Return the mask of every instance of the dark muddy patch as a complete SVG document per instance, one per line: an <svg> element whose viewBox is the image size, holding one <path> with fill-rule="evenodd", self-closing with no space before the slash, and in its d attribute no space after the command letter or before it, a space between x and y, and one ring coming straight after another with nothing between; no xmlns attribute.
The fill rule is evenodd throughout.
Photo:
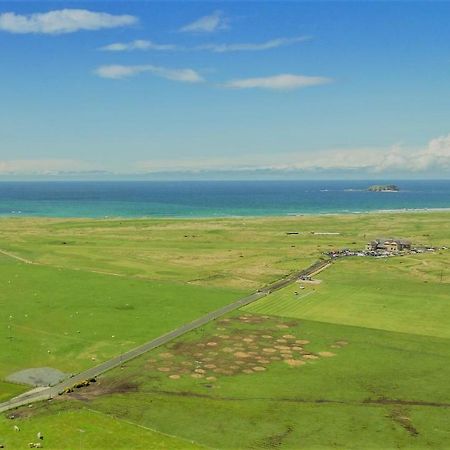
<svg viewBox="0 0 450 450"><path fill-rule="evenodd" d="M400 408L392 410L389 416L391 420L398 424L412 436L418 436L419 433L412 423L410 417L408 417L407 412L403 409Z"/></svg>
<svg viewBox="0 0 450 450"><path fill-rule="evenodd" d="M95 383L83 388L74 390L72 393L67 394L67 397L82 401L88 401L96 398L103 395L120 394L134 393L138 391L138 384L133 382L125 381L112 381L100 380Z"/></svg>
<svg viewBox="0 0 450 450"><path fill-rule="evenodd" d="M275 448L282 446L285 440L294 430L292 426L288 425L285 431L281 433L271 435L267 437L256 443L255 447L260 448L266 448L270 449Z"/></svg>

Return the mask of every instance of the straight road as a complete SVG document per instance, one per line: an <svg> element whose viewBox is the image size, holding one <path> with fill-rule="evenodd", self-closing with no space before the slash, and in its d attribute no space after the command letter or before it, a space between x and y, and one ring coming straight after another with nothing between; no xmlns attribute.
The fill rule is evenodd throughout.
<svg viewBox="0 0 450 450"><path fill-rule="evenodd" d="M71 387L75 384L88 379L94 378L135 358L149 351L167 343L181 336L182 335L207 324L212 321L217 319L226 314L251 303L275 291L283 288L293 283L301 276L307 276L330 263L327 261L319 261L306 269L295 273L264 288L259 291L205 315L170 332L150 341L94 367L86 370L60 383L37 392L31 392L5 402L0 404L0 412L2 412L35 402L50 399L58 395L67 388Z"/></svg>

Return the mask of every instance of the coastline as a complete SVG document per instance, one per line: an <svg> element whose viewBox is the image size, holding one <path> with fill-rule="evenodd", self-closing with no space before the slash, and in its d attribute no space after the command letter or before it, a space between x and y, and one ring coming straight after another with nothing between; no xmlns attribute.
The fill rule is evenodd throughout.
<svg viewBox="0 0 450 450"><path fill-rule="evenodd" d="M210 220L215 219L219 220L230 219L260 219L275 218L280 219L285 218L304 217L344 216L359 215L386 214L394 214L443 213L450 212L450 207L444 207L442 208L413 208L391 209L382 209L363 211L348 211L348 210L333 212L315 212L256 215L252 214L246 215L200 215L196 216L190 215L133 215L123 216L119 215L99 216L81 216L47 215L36 215L19 213L7 214L0 214L0 219L36 219L40 220L44 219L67 220L158 220Z"/></svg>

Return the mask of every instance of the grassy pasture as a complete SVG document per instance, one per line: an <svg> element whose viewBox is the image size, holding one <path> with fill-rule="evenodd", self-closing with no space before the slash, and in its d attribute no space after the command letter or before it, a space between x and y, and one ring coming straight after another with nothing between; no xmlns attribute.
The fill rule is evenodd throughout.
<svg viewBox="0 0 450 450"><path fill-rule="evenodd" d="M94 450L111 448L122 449L133 449L182 450L199 449L204 448L199 445L128 422L86 408L66 409L66 405L62 404L48 410L41 408L39 416L28 419L26 414L20 421L20 432L15 431L13 427L18 421L14 421L4 418L0 418L0 443L11 449L27 448L30 442L42 442L43 448L56 449L90 449ZM36 438L39 431L45 436L43 442Z"/></svg>
<svg viewBox="0 0 450 450"><path fill-rule="evenodd" d="M379 236L395 236L411 238L415 244L450 245L447 229L450 213L425 213L307 216L275 218L197 219L193 220L177 219L168 220L158 219L107 219L103 220L65 219L4 218L0 220L0 249L6 250L33 261L53 266L75 269L102 271L126 276L165 281L183 282L206 286L228 287L251 291L292 271L309 265L325 250L345 247L362 248L369 239ZM338 231L338 235L311 234ZM298 235L287 235L286 232L298 232Z"/></svg>
<svg viewBox="0 0 450 450"><path fill-rule="evenodd" d="M217 322L131 362L123 369L117 369L103 376L97 384L69 396L72 406L66 404L66 409L85 407L150 428L180 436L214 448L289 448L447 448L448 441L447 422L450 418L450 393L447 382L450 372L447 362L450 355L448 339L311 321L270 317L260 320L261 315L245 315L258 320L243 321L233 314L228 322ZM245 337L267 334L277 339L287 334L308 342L302 345L307 354L319 355L317 359L305 359L305 354L295 353L266 363L256 360L249 365L265 366L266 370L247 373L240 369L225 373L240 357L223 350L242 342L241 352L249 352L253 344L244 342ZM253 358L281 353L265 353L262 348L273 348L273 344L257 339L258 345ZM208 369L200 378L195 370L212 362L221 372ZM220 335L237 336L241 339L220 341ZM294 366L284 361L293 359L303 361L302 365ZM324 349L335 356L320 356ZM218 346L207 346L208 342L219 341ZM170 371L159 371L160 367L169 367ZM178 372L180 379L169 378ZM57 408L58 402L49 408ZM207 380L212 375L216 380Z"/></svg>
<svg viewBox="0 0 450 450"><path fill-rule="evenodd" d="M322 280L321 284L303 284L306 289L300 290L298 284L287 287L244 308L245 311L344 324L450 338L450 267L446 262L450 257L447 251L440 254L426 254L385 259L358 258L340 259L317 276Z"/></svg>
<svg viewBox="0 0 450 450"><path fill-rule="evenodd" d="M6 257L0 257L0 341L7 343L2 349L2 356L0 364L0 376L4 377L16 371L32 367L53 367L68 373L77 372L167 332L182 324L230 302L241 293L233 290L109 276L93 273L53 267L24 264Z"/></svg>
<svg viewBox="0 0 450 450"><path fill-rule="evenodd" d="M45 432L45 448L188 448L188 440L213 448L413 448L448 449L450 412L449 369L449 252L442 253L381 260L357 259L342 260L320 274L321 284L290 287L271 295L223 321L214 322L101 377L97 384L52 402L21 409L16 423L27 433L13 433L11 421L0 417L0 442L17 449L37 430ZM325 250L344 247L361 248L368 239L379 236L409 237L415 244L448 245L450 238L447 229L450 213L420 213L245 219L172 220L103 220L5 219L0 220L0 248L40 264L30 265L0 255L0 340L8 344L2 347L0 377L26 367L49 366L75 372L231 301L291 271L309 265ZM1 382L0 399L20 393L21 387ZM153 430L187 439L178 442ZM287 342L269 343L263 334ZM296 346L285 334L307 343ZM241 365L235 353L248 353ZM340 232L336 235L316 234L312 232ZM254 319L240 321L242 314ZM229 336L223 343L217 336ZM288 230L302 234L287 235ZM225 347L237 347L230 353Z"/></svg>

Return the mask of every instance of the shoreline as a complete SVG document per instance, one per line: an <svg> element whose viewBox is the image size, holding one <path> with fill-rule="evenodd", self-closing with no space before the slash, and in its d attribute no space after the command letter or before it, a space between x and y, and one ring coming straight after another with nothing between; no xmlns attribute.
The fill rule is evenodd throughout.
<svg viewBox="0 0 450 450"><path fill-rule="evenodd" d="M238 219L290 218L298 217L331 216L338 216L380 214L435 213L450 212L450 207L444 207L440 208L413 208L391 209L382 209L366 211L351 211L300 213L288 213L273 215L274 214L262 215L210 215L202 216L182 215L172 216L168 215L154 216L142 215L144 216L122 216L118 215L104 216L69 216L47 215L30 215L19 213L0 214L0 219L32 219L81 220L185 220Z"/></svg>

